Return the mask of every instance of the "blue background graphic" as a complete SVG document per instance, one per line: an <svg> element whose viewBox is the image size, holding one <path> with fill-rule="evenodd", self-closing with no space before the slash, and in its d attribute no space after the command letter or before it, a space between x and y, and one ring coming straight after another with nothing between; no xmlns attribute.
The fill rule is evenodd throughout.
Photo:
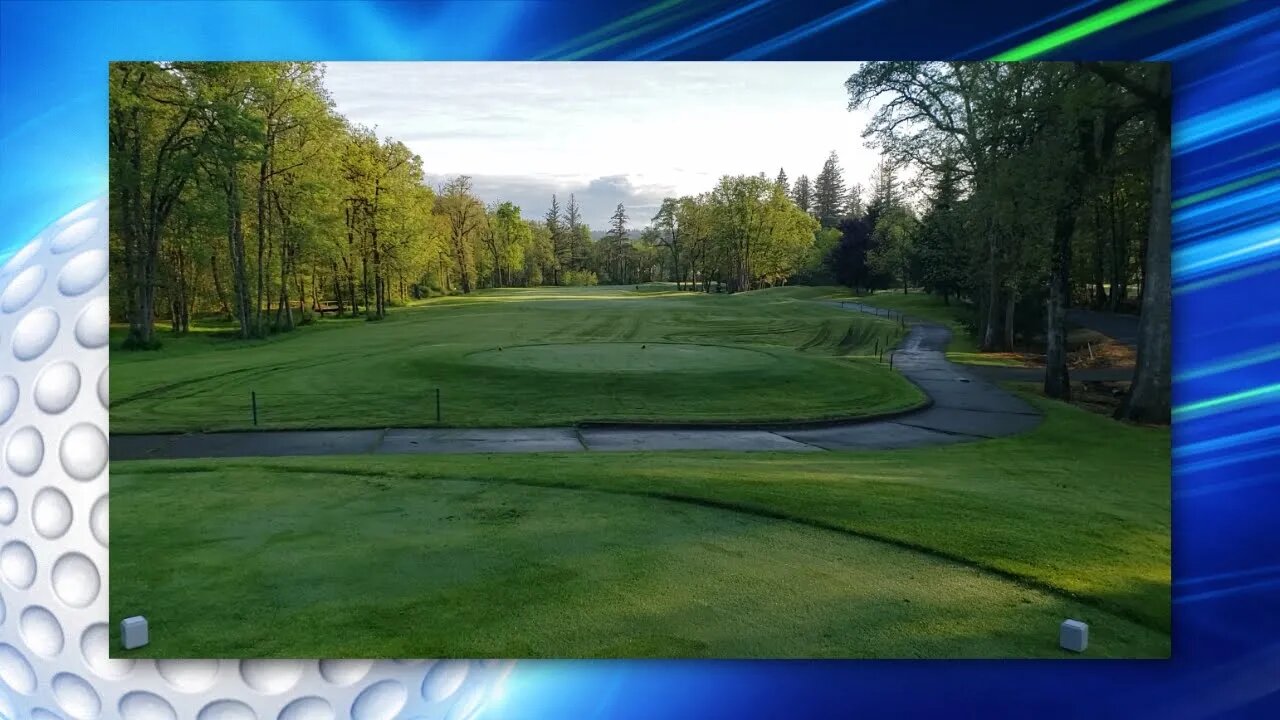
<svg viewBox="0 0 1280 720"><path fill-rule="evenodd" d="M517 664L504 699L486 711L484 718L824 717L990 713L1062 717L1280 717L1280 261L1280 9L1273 2L1136 0L1075 2L866 0L860 2L763 0L578 3L541 0L514 2L0 2L0 261L47 224L107 190L106 62L129 59L506 60L645 60L1110 59L1171 61L1174 66L1174 344L1175 398L1173 503L1174 659L1157 662L794 662L530 661Z"/></svg>

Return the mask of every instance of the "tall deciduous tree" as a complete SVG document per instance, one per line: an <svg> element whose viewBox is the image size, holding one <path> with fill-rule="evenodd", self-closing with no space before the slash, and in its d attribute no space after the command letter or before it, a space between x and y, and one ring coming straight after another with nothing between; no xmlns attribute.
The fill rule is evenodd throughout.
<svg viewBox="0 0 1280 720"><path fill-rule="evenodd" d="M445 185L438 204L439 212L447 219L451 257L459 279L459 288L465 295L473 289L474 265L474 245L487 220L482 202L473 195L470 176L458 176Z"/></svg>
<svg viewBox="0 0 1280 720"><path fill-rule="evenodd" d="M1089 63L1088 68L1109 82L1121 86L1140 101L1154 128L1151 140L1150 194L1148 207L1147 240L1144 265L1138 349L1134 378L1129 392L1117 413L1118 417L1136 421L1165 423L1171 419L1171 88L1170 66L1164 63L1135 72L1101 63Z"/></svg>
<svg viewBox="0 0 1280 720"><path fill-rule="evenodd" d="M155 63L113 63L109 71L109 130L111 209L123 246L129 327L125 348L149 348L157 346L154 336L154 306L162 239L167 223L186 185L192 180L196 170L196 160L202 149L203 136L198 132L199 106L187 89L179 69Z"/></svg>

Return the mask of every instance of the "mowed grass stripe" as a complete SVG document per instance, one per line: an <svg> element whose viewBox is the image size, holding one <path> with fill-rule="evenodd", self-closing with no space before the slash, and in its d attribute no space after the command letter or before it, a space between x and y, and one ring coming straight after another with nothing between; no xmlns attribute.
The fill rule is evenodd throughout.
<svg viewBox="0 0 1280 720"><path fill-rule="evenodd" d="M172 339L157 353L113 353L111 423L115 433L243 429L253 426L249 394L257 394L259 428L435 426L435 391L441 391L444 427L507 427L564 425L582 421L761 422L855 417L905 409L925 401L921 391L874 360L874 347L900 339L902 330L884 319L854 317L811 300L816 294L781 292L735 297L624 288L487 290L466 298L442 298L395 311L382 323L330 319L287 336L256 344L224 339L207 332ZM558 343L565 347L565 367L557 367L554 354L526 364L473 362L503 348ZM648 359L634 349L652 342L706 347L703 358L678 352ZM735 351L768 352L777 361L735 369Z"/></svg>

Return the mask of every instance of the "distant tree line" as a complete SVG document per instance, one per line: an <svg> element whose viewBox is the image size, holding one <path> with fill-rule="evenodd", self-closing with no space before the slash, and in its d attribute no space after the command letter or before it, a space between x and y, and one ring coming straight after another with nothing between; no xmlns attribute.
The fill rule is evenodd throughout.
<svg viewBox="0 0 1280 720"><path fill-rule="evenodd" d="M156 320L167 321L176 334L189 331L193 315L216 314L233 321L241 338L260 337L310 321L314 309L336 303L337 315L382 319L389 305L431 293L468 293L482 287L612 283L633 284L674 277L682 286L742 290L787 280L808 259L815 223L764 177L726 177L708 194L666 202L652 225L633 238L626 209L619 204L604 238L594 240L572 193L564 204L554 195L545 214L534 220L511 202L483 203L465 175L428 188L422 159L396 140L351 123L337 113L323 82L323 65L302 62L120 62L110 66L109 118L113 318L130 324L124 348L157 347Z"/></svg>
<svg viewBox="0 0 1280 720"><path fill-rule="evenodd" d="M845 83L851 109L879 103L863 137L883 155L869 188L846 182L834 151L814 177L727 176L702 194L664 199L654 217L633 219L619 203L604 237L595 240L572 193L563 205L558 195L536 220L511 202L483 203L465 175L428 188L422 160L401 143L338 115L323 82L323 65L301 62L121 62L110 66L109 123L113 318L130 324L125 348L154 348L158 319L185 333L195 315L215 313L233 321L241 338L260 337L310 321L314 309L333 302L339 315L381 319L390 305L433 293L468 293L484 287L672 282L682 289L741 291L787 283L842 284L858 290L915 287L970 306L983 350L1011 350L1020 335L1045 337L1049 364L1044 388L1053 397L1068 397L1064 312L1071 304L1143 311L1137 373L1122 414L1133 419L1168 421L1170 376L1169 67L1099 63L867 63ZM645 223L637 238L628 224Z"/></svg>

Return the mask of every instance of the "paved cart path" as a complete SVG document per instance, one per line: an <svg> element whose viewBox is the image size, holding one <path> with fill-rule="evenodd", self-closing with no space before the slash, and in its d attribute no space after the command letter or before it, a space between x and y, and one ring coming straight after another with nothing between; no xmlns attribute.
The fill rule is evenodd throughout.
<svg viewBox="0 0 1280 720"><path fill-rule="evenodd" d="M109 457L119 460L356 454L507 453L604 451L709 450L814 452L824 450L905 448L965 442L1017 434L1033 428L1042 420L1034 407L992 383L999 379L1021 379L1021 375L999 374L949 362L944 355L951 331L942 325L913 321L909 333L894 351L894 369L919 386L933 401L927 408L886 419L855 422L803 429L666 428L568 427L508 429L418 428L226 432L150 435L112 435ZM846 301L832 304L846 310L884 315L886 311ZM1033 370L1028 378L1042 377L1043 371Z"/></svg>
<svg viewBox="0 0 1280 720"><path fill-rule="evenodd" d="M1130 314L1094 311L1086 309L1073 308L1067 311L1067 318L1068 322L1105 335L1120 343L1132 348L1136 348L1139 328L1139 316Z"/></svg>

